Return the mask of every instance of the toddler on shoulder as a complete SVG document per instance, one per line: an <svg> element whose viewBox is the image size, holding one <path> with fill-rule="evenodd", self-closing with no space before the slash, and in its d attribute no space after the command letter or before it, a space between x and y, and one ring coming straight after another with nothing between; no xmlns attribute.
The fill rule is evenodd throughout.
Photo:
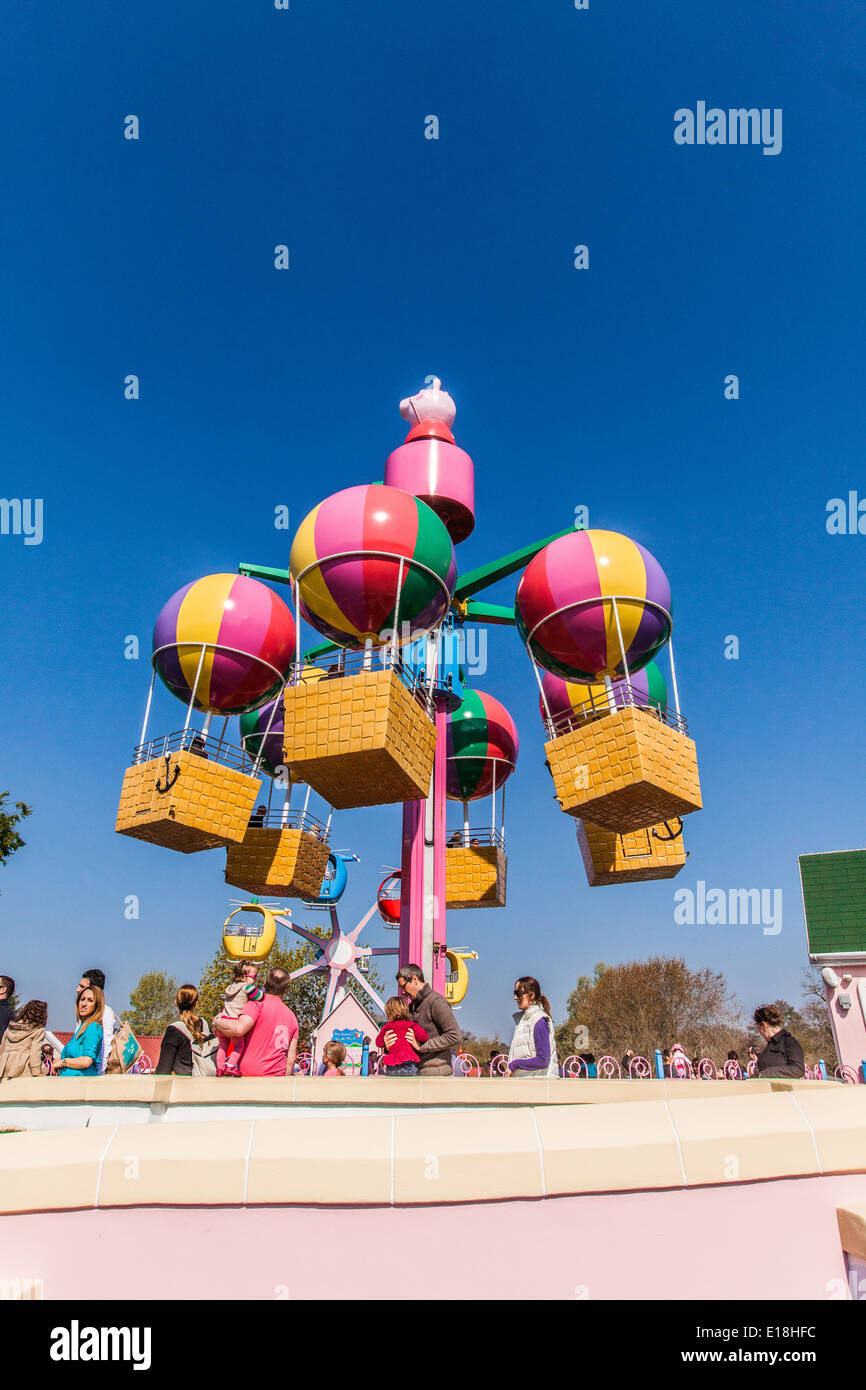
<svg viewBox="0 0 866 1390"><path fill-rule="evenodd" d="M238 961L234 965L232 979L225 991L223 1008L219 1016L232 1019L240 1018L247 1003L251 1001L260 1002L264 997L264 992L257 984L258 967L254 963ZM217 1075L240 1076L239 1064L246 1042L246 1038L231 1038L219 1033L219 1042L217 1064Z"/></svg>

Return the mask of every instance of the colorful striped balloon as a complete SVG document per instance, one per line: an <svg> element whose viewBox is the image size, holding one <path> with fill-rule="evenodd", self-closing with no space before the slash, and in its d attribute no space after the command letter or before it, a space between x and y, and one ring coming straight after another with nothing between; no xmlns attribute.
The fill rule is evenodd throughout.
<svg viewBox="0 0 866 1390"><path fill-rule="evenodd" d="M363 647L368 638L377 646L392 640L396 616L398 645L406 634L416 638L436 626L448 612L457 573L454 546L442 521L423 501L397 488L380 485L360 485L329 496L307 515L295 535L290 558L291 574L299 582L301 610L305 619L319 632L337 644L351 648ZM401 556L405 560L397 603Z"/></svg>
<svg viewBox="0 0 866 1390"><path fill-rule="evenodd" d="M671 596L669 582L654 556L640 544L621 534L603 530L575 531L550 543L528 564L518 587L516 599L517 627L538 665L568 681L590 683L604 676L624 676L624 666L614 607L610 599L615 598L629 672L633 674L645 666L670 637Z"/></svg>
<svg viewBox="0 0 866 1390"><path fill-rule="evenodd" d="M539 697L539 706L543 719L545 715L545 699L552 719L556 720L575 713L586 714L592 711L604 711L610 707L608 694L605 685L568 682L549 672L545 672L541 683L545 698ZM665 681L659 668L653 660L635 674L627 684L623 678L612 681L612 693L615 707L620 708L630 703L640 706L664 710L667 704L667 690Z"/></svg>
<svg viewBox="0 0 866 1390"><path fill-rule="evenodd" d="M447 717L446 794L450 800L475 800L490 794L494 787L499 788L514 770L519 748L518 732L512 717L500 702L488 694L473 690L467 692L459 708Z"/></svg>
<svg viewBox="0 0 866 1390"><path fill-rule="evenodd" d="M284 764L283 747L284 719L283 698L282 694L259 709L243 714L240 719L240 729L241 745L253 760L262 752L261 768L272 777L275 773L276 768Z"/></svg>
<svg viewBox="0 0 866 1390"><path fill-rule="evenodd" d="M195 688L194 707L198 710L232 716L256 708L275 694L282 684L277 673L286 673L294 657L295 621L288 607L270 588L256 580L235 574L213 574L192 582L176 592L157 616L153 636L154 666L167 688L187 705Z"/></svg>

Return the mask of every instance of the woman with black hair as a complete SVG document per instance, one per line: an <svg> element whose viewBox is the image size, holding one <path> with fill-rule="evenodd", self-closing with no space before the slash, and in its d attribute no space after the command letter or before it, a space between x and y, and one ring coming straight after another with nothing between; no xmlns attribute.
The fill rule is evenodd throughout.
<svg viewBox="0 0 866 1390"><path fill-rule="evenodd" d="M521 977L515 982L514 997L519 1011L513 1015L516 1024L508 1057L508 1075L524 1077L559 1077L554 1030L548 999L542 994L538 981L532 977Z"/></svg>

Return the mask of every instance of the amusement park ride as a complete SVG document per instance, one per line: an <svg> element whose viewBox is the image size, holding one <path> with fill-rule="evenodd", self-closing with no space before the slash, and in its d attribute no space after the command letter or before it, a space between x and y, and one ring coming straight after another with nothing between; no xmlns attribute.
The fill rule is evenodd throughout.
<svg viewBox="0 0 866 1390"><path fill-rule="evenodd" d="M384 482L349 487L326 498L304 518L293 540L288 570L241 563L236 574L215 574L188 583L166 603L154 626L152 679L141 737L124 780L116 830L185 853L225 847L225 881L253 896L254 929L226 923L225 945L232 955L266 956L279 923L312 942L324 955L295 974L328 970L327 1014L343 996L350 977L380 1005L362 970L366 959L388 953L419 964L435 988L462 999L474 953L447 947L446 912L506 904L505 784L517 765L518 733L509 712L493 695L467 687L461 657L467 624L514 625L538 680L547 762L561 810L575 818L578 843L591 887L674 876L685 864L681 817L701 807L696 752L680 710L671 643L671 594L666 576L651 552L619 532L568 529L458 577L455 548L474 528L474 465L452 436L455 405L435 380L400 406L410 432L385 463ZM348 936L340 928L336 905L346 883L346 856L329 849L333 810L402 802L402 866L381 883L374 906ZM182 730L147 737L156 675L187 707ZM325 938L293 923L286 911L261 906L257 895L292 898L331 914L331 934ZM385 925L399 930L399 947L360 948L356 939L377 908ZM514 607L483 601L478 594L521 570ZM667 647L674 708L654 658ZM302 653L301 620L327 640ZM446 831L446 802L462 803L461 827ZM490 800L484 824L471 825L469 807ZM227 740L228 720L240 715L240 746ZM309 809L312 791L329 807L322 817ZM270 585L288 585L293 607L285 603ZM268 778L267 802L260 804L262 775ZM225 720L218 735L211 730L214 714ZM205 718L193 729L193 710Z"/></svg>

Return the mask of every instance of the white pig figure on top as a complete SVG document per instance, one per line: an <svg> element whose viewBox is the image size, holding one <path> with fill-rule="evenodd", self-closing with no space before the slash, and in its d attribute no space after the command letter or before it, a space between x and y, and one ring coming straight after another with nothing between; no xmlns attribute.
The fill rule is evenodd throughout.
<svg viewBox="0 0 866 1390"><path fill-rule="evenodd" d="M422 420L437 420L443 422L450 430L453 425L456 414L456 407L451 395L441 389L440 378L432 377L432 387L425 387L416 394L400 402L400 415L413 425Z"/></svg>

